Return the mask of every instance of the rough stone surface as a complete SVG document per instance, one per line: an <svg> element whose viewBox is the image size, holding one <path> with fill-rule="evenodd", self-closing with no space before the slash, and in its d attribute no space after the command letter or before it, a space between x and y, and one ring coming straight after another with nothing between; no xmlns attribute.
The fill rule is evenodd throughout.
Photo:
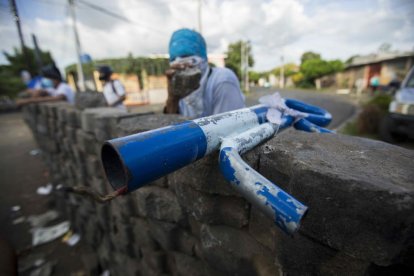
<svg viewBox="0 0 414 276"><path fill-rule="evenodd" d="M284 133L244 155L243 159L256 170L309 206L309 211L303 220L301 229L291 237L287 236L274 225L273 219L266 217L229 186L220 174L215 153L170 175L161 178L134 192L117 198L106 204L98 204L90 199L61 190L52 193L59 211L67 215L74 230L81 233L82 239L91 250L84 259L91 264L88 273L94 275L108 269L114 275L362 275L412 275L414 268L413 151L370 140L336 135L309 134L291 130ZM81 110L64 103L48 103L39 105L30 105L23 108L23 115L42 151L42 156L48 166L55 186L61 184L66 186L85 185L104 195L111 191L99 161L102 142L107 139L149 130L186 120L179 115L141 114L122 114L110 108Z"/></svg>
<svg viewBox="0 0 414 276"><path fill-rule="evenodd" d="M218 153L214 153L171 174L171 179L170 184L173 186L180 182L183 185L204 193L236 196L240 196L226 181L219 170L218 161Z"/></svg>
<svg viewBox="0 0 414 276"><path fill-rule="evenodd" d="M215 276L226 275L221 272L214 269L198 259L178 252L171 253L171 257L172 262L170 264L175 275L186 276L186 275L203 276Z"/></svg>
<svg viewBox="0 0 414 276"><path fill-rule="evenodd" d="M245 275L255 275L256 273L253 261L254 257L261 255L270 255L270 251L268 251L258 243L249 235L245 231L239 230L225 226L215 226L203 225L201 229L201 234L202 254L209 264L217 269L230 274Z"/></svg>
<svg viewBox="0 0 414 276"><path fill-rule="evenodd" d="M174 188L179 202L187 211L190 215L195 217L200 222L214 224L224 224L240 228L248 223L248 206L245 200L241 198L231 197L221 197L217 195L205 194L191 188L184 183L175 183Z"/></svg>
<svg viewBox="0 0 414 276"><path fill-rule="evenodd" d="M299 132L291 132L280 136L256 151L262 152L260 160L260 172L275 182L309 206L309 212L303 221L302 232L328 246L359 258L372 261L379 265L389 265L402 251L414 233L414 174L413 151L371 140L340 135L322 135Z"/></svg>
<svg viewBox="0 0 414 276"><path fill-rule="evenodd" d="M154 114L150 115L144 115L137 117L126 117L120 119L115 130L118 136L123 136L133 134L158 128L167 126L171 124L178 123L186 120L186 118L182 116L178 115L170 114L162 115L164 114Z"/></svg>
<svg viewBox="0 0 414 276"><path fill-rule="evenodd" d="M140 216L162 220L170 222L177 222L181 220L183 216L182 210L175 195L169 190L154 186L148 186L140 189L132 194L131 197L134 197L134 203L136 214Z"/></svg>
<svg viewBox="0 0 414 276"><path fill-rule="evenodd" d="M116 108L104 107L101 107L97 108L88 108L83 111L81 117L81 127L83 131L93 133L95 130L95 123L96 117L102 116L103 115L108 116L113 115L117 116L126 114L125 113L125 112L121 110Z"/></svg>
<svg viewBox="0 0 414 276"><path fill-rule="evenodd" d="M271 219L267 217L256 208L252 207L250 214L249 227L249 233L260 243L272 251L276 251L277 247L275 237L277 231L280 231L274 227L274 223Z"/></svg>
<svg viewBox="0 0 414 276"><path fill-rule="evenodd" d="M84 92L75 94L75 107L78 109L82 110L86 108L97 107L103 107L107 106L103 93L101 93L90 91L86 91Z"/></svg>

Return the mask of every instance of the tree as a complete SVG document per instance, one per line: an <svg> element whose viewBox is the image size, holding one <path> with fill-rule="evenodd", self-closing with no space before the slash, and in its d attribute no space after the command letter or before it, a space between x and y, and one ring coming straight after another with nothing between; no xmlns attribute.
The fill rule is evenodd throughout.
<svg viewBox="0 0 414 276"><path fill-rule="evenodd" d="M17 94L19 92L25 88L25 86L20 77L21 71L25 70L29 71L32 76L38 75L38 69L36 65L35 54L34 50L30 48L26 47L28 61L22 51L14 47L14 52L12 53L3 52L9 64L0 66L0 95L9 97L14 98ZM46 52L40 51L40 57L44 65L49 64L54 62L50 52Z"/></svg>
<svg viewBox="0 0 414 276"><path fill-rule="evenodd" d="M24 54L20 49L14 48L14 53L12 54L5 52L3 52L10 65L9 64L9 69L15 75L19 76L22 70L28 70L32 76L37 75L40 68L37 67L35 56L35 50L28 47L26 47L27 61ZM49 51L40 51L40 58L44 65L50 64L55 62L54 61Z"/></svg>
<svg viewBox="0 0 414 276"><path fill-rule="evenodd" d="M284 76L287 77L291 76L298 72L298 68L299 69L297 65L293 63L287 63L283 65L284 72ZM268 73L270 73L275 75L278 76L280 75L280 72L282 67L281 66L273 69Z"/></svg>
<svg viewBox="0 0 414 276"><path fill-rule="evenodd" d="M317 56L313 56L316 58L311 59L307 59L302 63L300 67L300 71L303 75L303 78L301 82L300 86L306 86L304 87L314 86L314 80L323 76L338 72L343 70L344 65L343 65L342 61L338 60L334 60L328 61L324 60Z"/></svg>
<svg viewBox="0 0 414 276"><path fill-rule="evenodd" d="M11 98L15 98L18 92L24 90L25 86L20 77L15 75L10 69L10 65L0 65L0 96L6 96Z"/></svg>
<svg viewBox="0 0 414 276"><path fill-rule="evenodd" d="M303 53L301 57L301 66L305 61L310 60L315 60L313 59L319 60L321 59L321 55L317 53L309 51L304 53Z"/></svg>
<svg viewBox="0 0 414 276"><path fill-rule="evenodd" d="M261 72L251 71L248 72L249 76L249 81L255 83L256 85L259 81L259 79L265 76L265 73Z"/></svg>
<svg viewBox="0 0 414 276"><path fill-rule="evenodd" d="M330 73L331 71L330 65L327 61L319 59L311 59L303 62L301 66L301 71L306 79L312 81L317 78Z"/></svg>
<svg viewBox="0 0 414 276"><path fill-rule="evenodd" d="M236 41L238 42L232 43L228 46L227 57L225 60L225 66L230 69L234 71L240 81L241 79L241 46L243 42L245 48L246 48L248 55L248 64L251 68L254 64L254 59L251 53L251 46L245 42L241 41Z"/></svg>

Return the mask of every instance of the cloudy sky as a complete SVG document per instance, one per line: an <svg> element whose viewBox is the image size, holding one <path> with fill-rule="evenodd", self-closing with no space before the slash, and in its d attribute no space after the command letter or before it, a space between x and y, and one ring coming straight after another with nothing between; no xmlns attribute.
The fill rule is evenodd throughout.
<svg viewBox="0 0 414 276"><path fill-rule="evenodd" d="M410 0L349 0L345 1L309 0L202 0L202 31L207 41L209 53L224 53L229 43L242 39L251 41L256 70L267 70L279 65L281 54L287 62L298 62L302 53L310 50L322 54L323 58L332 59L338 58L344 60L355 54L368 54L376 51L383 42L392 43L392 49L405 51L414 50L414 2ZM184 27L198 29L198 0L102 0L98 1L86 0L75 0L78 28L83 52L90 54L95 59L113 57L123 57L130 53L136 56L167 53L168 40L173 30ZM50 51L61 68L76 61L76 57L67 0L16 0L20 15L26 44L32 47L31 33L36 34L41 49ZM9 0L0 0L0 47L2 51L12 51L13 47L19 46L17 30L10 12ZM127 20L121 20L86 6L84 2L95 4ZM1 54L0 63L6 63L5 57Z"/></svg>

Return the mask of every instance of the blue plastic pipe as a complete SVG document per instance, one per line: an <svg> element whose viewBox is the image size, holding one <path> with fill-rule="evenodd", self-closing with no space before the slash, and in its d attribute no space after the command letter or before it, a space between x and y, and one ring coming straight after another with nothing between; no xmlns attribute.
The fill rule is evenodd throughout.
<svg viewBox="0 0 414 276"><path fill-rule="evenodd" d="M115 190L121 190L125 193L135 190L157 179L183 167L221 148L220 155L220 167L224 175L249 201L275 220L276 224L287 233L292 233L299 227L300 221L307 208L301 203L256 172L245 164L239 155L273 136L276 130L280 131L291 126L301 130L316 132L329 132L321 127L329 124L331 117L329 113L319 108L294 100L284 100L287 107L306 113L306 117L297 119L289 115L283 115L281 125L275 125L267 122L266 116L268 109L264 104L228 112L177 124L108 141L102 147L102 161L108 181ZM249 137L253 140L250 142L242 142Z"/></svg>

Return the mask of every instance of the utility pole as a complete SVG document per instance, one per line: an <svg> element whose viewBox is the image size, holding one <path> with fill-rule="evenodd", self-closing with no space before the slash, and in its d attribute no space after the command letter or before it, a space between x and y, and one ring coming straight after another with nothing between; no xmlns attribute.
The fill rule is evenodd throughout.
<svg viewBox="0 0 414 276"><path fill-rule="evenodd" d="M285 81L284 78L284 58L282 54L281 59L281 63L280 78L280 88L282 88L283 90Z"/></svg>
<svg viewBox="0 0 414 276"><path fill-rule="evenodd" d="M68 0L71 14L73 28L75 39L76 48L77 56L77 68L78 84L80 91L84 91L85 89L85 83L83 70L81 60L81 47L77 29L76 18L74 0Z"/></svg>
<svg viewBox="0 0 414 276"><path fill-rule="evenodd" d="M245 57L244 50L244 43L241 39L240 44L240 55L241 59L240 64L240 72L241 86L243 90L245 88L244 83L245 79L244 78L244 71L245 65L244 67L245 62L244 61Z"/></svg>
<svg viewBox="0 0 414 276"><path fill-rule="evenodd" d="M42 60L41 58L40 49L39 49L36 37L33 33L32 35L32 38L34 46L34 52L36 64L38 68L38 74L41 75L42 75L42 71L41 69L43 66Z"/></svg>
<svg viewBox="0 0 414 276"><path fill-rule="evenodd" d="M249 92L250 89L249 84L249 77L248 72L249 74L249 59L250 45L250 41L249 39L246 43L245 52L245 91L248 92Z"/></svg>
<svg viewBox="0 0 414 276"><path fill-rule="evenodd" d="M27 50L25 45L21 27L20 22L20 18L18 12L17 6L15 0L10 0L11 11L13 15L13 18L16 23L21 46L22 52L25 58L26 63L27 67L29 63Z"/></svg>
<svg viewBox="0 0 414 276"><path fill-rule="evenodd" d="M198 0L198 29L200 34L202 34L202 0Z"/></svg>

